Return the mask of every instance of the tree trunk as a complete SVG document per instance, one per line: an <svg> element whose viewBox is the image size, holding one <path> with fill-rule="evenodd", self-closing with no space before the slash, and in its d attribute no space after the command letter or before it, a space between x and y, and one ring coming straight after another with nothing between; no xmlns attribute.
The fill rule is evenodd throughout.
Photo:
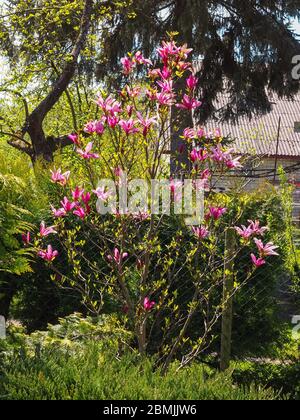
<svg viewBox="0 0 300 420"><path fill-rule="evenodd" d="M71 59L67 61L65 66L57 80L53 85L52 89L46 97L33 111L27 118L22 130L22 137L20 141L10 141L9 144L27 153L31 158L33 163L40 159L50 163L53 159L53 154L59 147L63 147L73 142L67 141L66 136L57 138L51 137L46 137L43 128L43 123L46 117L64 93L69 85L75 73L78 63L79 56L86 43L87 38L90 26L94 0L85 0L79 33L73 49L71 53ZM31 148L28 148L28 142L22 139L27 133L30 137L31 141Z"/></svg>
<svg viewBox="0 0 300 420"><path fill-rule="evenodd" d="M33 148L32 160L34 164L38 159L42 159L44 161L49 163L53 161L53 155L54 151L51 142L47 141L42 125L33 121L28 128L28 133L31 139Z"/></svg>
<svg viewBox="0 0 300 420"><path fill-rule="evenodd" d="M173 107L171 118L171 146L170 144L171 156L170 167L171 177L184 177L184 174L189 171L191 167L191 163L189 159L189 148L185 140L179 137L183 135L184 128L192 128L194 124L193 123L192 113L186 112ZM193 30L192 25L186 23L191 20L190 15L191 11L187 11L185 1L180 0L176 0L174 7L174 22L176 22L176 26L172 27L172 30L179 32L178 37L176 39L178 45L188 44L189 46L193 45ZM175 88L177 94L180 93L184 94L186 86L185 78L179 80L178 84Z"/></svg>
<svg viewBox="0 0 300 420"><path fill-rule="evenodd" d="M186 141L182 137L184 129L188 127L192 128L193 124L192 115L187 112L183 112L173 107L172 111L171 120L171 149L170 170L172 178L180 178L184 177L184 174L190 171L191 167L191 163L189 159L190 148Z"/></svg>

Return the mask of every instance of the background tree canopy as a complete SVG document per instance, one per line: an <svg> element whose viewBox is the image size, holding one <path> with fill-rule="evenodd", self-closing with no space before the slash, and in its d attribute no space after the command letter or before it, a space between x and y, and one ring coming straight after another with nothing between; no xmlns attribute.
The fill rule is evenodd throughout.
<svg viewBox="0 0 300 420"><path fill-rule="evenodd" d="M222 111L221 118L230 119L242 114L250 114L269 110L270 105L265 87L281 96L294 94L299 88L299 84L291 79L292 57L300 53L300 47L296 35L291 31L291 18L300 18L300 1L240 0L168 0L137 0L134 5L136 14L135 19L121 19L111 32L106 32L104 39L105 45L103 52L107 61L106 71L112 68L115 73L121 56L135 48L141 48L147 54L151 54L157 44L167 31L179 31L180 40L194 47L194 59L201 59L199 93L203 103L198 116L203 121L209 117L215 109L214 104L217 94L225 89L229 94L229 101Z"/></svg>
<svg viewBox="0 0 300 420"><path fill-rule="evenodd" d="M122 12L130 3L125 1L100 1L96 0L56 1L33 1L29 0L19 1L9 0L3 5L0 20L0 52L7 60L9 68L7 79L3 84L2 91L21 97L25 113L23 123L18 127L14 127L13 138L10 143L17 148L29 154L34 162L39 156L48 161L52 160L54 150L69 143L66 136L58 137L51 132L45 134L44 129L47 116L65 93L71 113L74 130L78 128L77 119L80 114L83 98L86 102L88 96L86 91L93 81L93 67L95 63L96 49L101 49L102 37L102 32L105 27L113 25L114 15ZM11 132L11 127L5 127L4 133ZM72 92L67 91L71 81L74 82L71 88Z"/></svg>
<svg viewBox="0 0 300 420"><path fill-rule="evenodd" d="M11 144L29 154L33 160L40 156L50 161L56 148L68 144L66 136L60 136L47 121L46 117L63 97L67 115L72 124L69 129L78 130L83 113L90 112L91 102L88 98L88 90L95 88L95 82L110 82L118 85L121 81L114 76L119 68L119 59L129 51L141 49L147 55L151 56L159 41L165 36L167 31L179 31L179 42L183 41L194 47L194 59L202 61L199 67L199 96L204 103L198 115L200 121L204 121L214 113L217 95L225 89L228 94L228 103L223 106L220 116L226 119L233 119L240 115L269 111L270 104L266 88L280 96L291 96L299 89L299 83L291 79L292 57L300 53L299 43L290 26L291 19L300 17L300 1L212 0L137 0L107 1L95 0L20 0L8 0L3 2L0 14L0 54L8 61L9 71L1 89L12 95L16 95L24 110L18 122L8 121L4 106L1 111L3 121L2 132L13 133Z"/></svg>

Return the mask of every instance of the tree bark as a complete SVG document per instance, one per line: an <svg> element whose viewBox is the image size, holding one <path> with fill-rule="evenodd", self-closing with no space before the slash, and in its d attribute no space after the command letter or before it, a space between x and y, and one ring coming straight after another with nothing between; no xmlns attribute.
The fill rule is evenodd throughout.
<svg viewBox="0 0 300 420"><path fill-rule="evenodd" d="M171 149L170 170L172 178L184 178L185 173L189 172L191 164L189 157L189 146L185 140L181 137L183 134L184 129L188 127L193 128L193 122L192 115L187 112L183 112L174 107L173 107L171 115L171 143L170 147ZM180 89L178 86L178 90Z"/></svg>
<svg viewBox="0 0 300 420"><path fill-rule="evenodd" d="M189 148L186 142L181 137L185 128L189 127L192 128L194 124L193 123L192 113L187 112L183 112L177 108L173 107L171 118L171 146L170 144L171 154L170 167L171 177L176 178L184 178L186 172L188 172L191 166L189 159ZM180 32L176 40L179 45L187 44L191 46L193 43L193 35L192 26L185 23L190 20L189 13L186 15L186 2L181 0L176 0L174 6L174 20L172 30ZM177 94L181 92L183 96L185 92L186 86L185 78L179 80L175 89ZM193 59L191 55L189 59Z"/></svg>

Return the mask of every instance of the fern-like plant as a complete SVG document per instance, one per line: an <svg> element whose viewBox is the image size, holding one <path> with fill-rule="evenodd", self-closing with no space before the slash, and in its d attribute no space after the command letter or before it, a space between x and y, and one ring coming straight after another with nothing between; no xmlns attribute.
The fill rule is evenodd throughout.
<svg viewBox="0 0 300 420"><path fill-rule="evenodd" d="M30 265L28 261L28 252L20 246L20 237L22 233L32 229L31 224L24 220L30 216L30 212L18 205L18 196L20 196L26 188L24 181L16 176L11 174L4 174L0 173L0 272L8 272L8 273L20 275L26 272L30 271Z"/></svg>

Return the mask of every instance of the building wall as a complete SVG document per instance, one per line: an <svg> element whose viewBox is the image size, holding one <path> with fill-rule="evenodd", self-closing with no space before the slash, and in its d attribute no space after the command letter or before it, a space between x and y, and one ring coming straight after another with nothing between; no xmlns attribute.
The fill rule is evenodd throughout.
<svg viewBox="0 0 300 420"><path fill-rule="evenodd" d="M274 184L274 180L275 158L264 158L254 171L249 170L249 177L246 178L233 173L231 176L223 178L216 183L216 190L221 191L232 189L236 189L250 191L257 189L267 180L275 185L279 185L279 180L277 176ZM300 157L298 158L279 158L277 162L277 169L281 166L289 172L287 175L291 182L295 183L295 188L293 200L294 201L293 210L293 217L294 221L300 224Z"/></svg>

